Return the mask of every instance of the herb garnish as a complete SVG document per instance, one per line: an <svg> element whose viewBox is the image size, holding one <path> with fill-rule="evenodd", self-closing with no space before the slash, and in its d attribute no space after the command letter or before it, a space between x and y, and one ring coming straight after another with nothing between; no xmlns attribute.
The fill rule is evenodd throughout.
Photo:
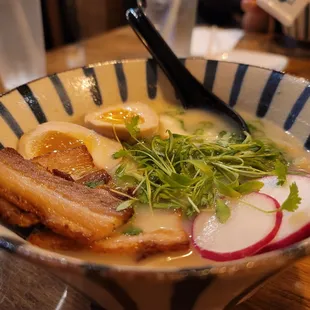
<svg viewBox="0 0 310 310"><path fill-rule="evenodd" d="M174 117L185 114L185 109L182 107L178 107L171 110L167 110L169 111L164 112L164 114L169 116Z"/></svg>
<svg viewBox="0 0 310 310"><path fill-rule="evenodd" d="M257 136L261 136L265 135L264 132L264 127L263 123L259 120L252 120L251 122L247 122L247 124L251 134Z"/></svg>
<svg viewBox="0 0 310 310"><path fill-rule="evenodd" d="M103 181L92 181L84 183L84 185L90 188L94 189L101 185L105 184L105 182Z"/></svg>
<svg viewBox="0 0 310 310"><path fill-rule="evenodd" d="M231 214L230 208L227 205L223 200L218 199L216 202L216 206L215 211L216 216L220 223L224 224L229 218Z"/></svg>
<svg viewBox="0 0 310 310"><path fill-rule="evenodd" d="M250 207L252 207L262 212L267 213L274 213L279 211L283 211L293 212L297 210L300 204L302 199L299 195L299 191L296 183L295 182L290 185L290 192L288 196L279 209L270 211L263 210L256 206L241 200L239 201L242 203Z"/></svg>
<svg viewBox="0 0 310 310"><path fill-rule="evenodd" d="M286 183L286 178L288 169L287 164L285 164L282 162L278 160L277 159L275 166L275 174L277 175L278 179L277 185L284 185L285 181Z"/></svg>
<svg viewBox="0 0 310 310"><path fill-rule="evenodd" d="M301 198L299 195L298 187L297 187L296 183L292 183L290 186L290 192L287 198L282 204L281 206L281 210L286 210L284 211L292 212L296 211L302 199Z"/></svg>
<svg viewBox="0 0 310 310"><path fill-rule="evenodd" d="M137 227L130 226L126 228L122 233L125 235L131 236L135 236L140 234L144 231L143 230Z"/></svg>
<svg viewBox="0 0 310 310"><path fill-rule="evenodd" d="M214 127L214 124L212 122L208 121L202 121L200 122L199 122L197 127L193 133L193 135L201 135L205 134L206 130L210 129Z"/></svg>
<svg viewBox="0 0 310 310"><path fill-rule="evenodd" d="M124 142L122 150L114 154L114 158L122 158L122 162L117 171L116 181L124 184L125 179L128 186L136 187L134 199L120 205L121 209L132 206L139 202L147 204L152 208L179 209L189 217L203 209L210 208L217 210L218 216L221 221L227 220L228 213L220 199L224 196L237 198L243 195L260 190L263 184L255 179L266 176L277 175L279 184L284 184L286 177L288 164L280 150L272 143L255 139L247 133L245 140L235 133L222 132L216 141L211 142L202 136L191 135L187 136L169 133L169 139L161 139L158 135L149 140L137 140L136 135L139 120L136 116L126 126L135 143L131 145ZM297 200L292 193L291 203Z"/></svg>
<svg viewBox="0 0 310 310"><path fill-rule="evenodd" d="M139 122L139 115L135 115L137 116L134 116L125 124L126 128L130 134L131 136L135 138L139 134L140 130L138 126Z"/></svg>
<svg viewBox="0 0 310 310"><path fill-rule="evenodd" d="M239 185L236 189L236 191L243 195L248 194L254 192L258 192L264 185L264 183L259 181L253 180L245 182L241 185Z"/></svg>
<svg viewBox="0 0 310 310"><path fill-rule="evenodd" d="M127 200L118 205L117 209L115 210L120 211L121 211L126 209L133 205L134 202L135 204L135 200L131 199L129 200Z"/></svg>

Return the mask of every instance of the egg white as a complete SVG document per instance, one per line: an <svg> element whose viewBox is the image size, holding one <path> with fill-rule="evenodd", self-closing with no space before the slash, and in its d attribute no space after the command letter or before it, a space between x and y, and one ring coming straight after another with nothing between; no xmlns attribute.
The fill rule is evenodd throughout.
<svg viewBox="0 0 310 310"><path fill-rule="evenodd" d="M99 111L87 114L84 119L86 127L90 128L103 135L109 137L114 138L116 133L118 138L122 140L127 140L131 137L126 127L125 122L120 124L114 124L100 119L100 116L104 113L121 109L122 110L127 110L143 118L144 122L138 124L139 131L138 137L150 137L154 135L158 132L159 118L156 112L148 105L143 103L138 102L136 103L122 104L110 106L103 109Z"/></svg>
<svg viewBox="0 0 310 310"><path fill-rule="evenodd" d="M52 121L54 122L48 122L40 125L34 130L23 135L19 141L17 150L25 159L31 159L42 154L37 154L37 147L38 143L42 143L42 140L47 133L52 132L58 132L63 133L69 136L82 141L85 145L92 156L94 163L98 168L102 168L110 172L119 164L119 160L113 159L112 155L120 149L121 149L121 144L115 141L100 135L94 131L72 123Z"/></svg>

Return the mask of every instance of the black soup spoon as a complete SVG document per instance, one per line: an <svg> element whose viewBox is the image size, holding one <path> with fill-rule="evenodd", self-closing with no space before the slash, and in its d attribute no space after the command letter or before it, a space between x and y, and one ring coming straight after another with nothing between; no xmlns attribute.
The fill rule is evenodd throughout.
<svg viewBox="0 0 310 310"><path fill-rule="evenodd" d="M244 119L236 112L213 93L205 89L203 85L189 72L176 56L148 18L146 16L141 8L132 8L127 11L126 15L128 22L139 38L148 50L169 79L176 91L182 104L185 109L191 109L195 108L206 109L210 111L216 112L222 116L225 116L233 120L240 129L242 133L250 131Z"/></svg>

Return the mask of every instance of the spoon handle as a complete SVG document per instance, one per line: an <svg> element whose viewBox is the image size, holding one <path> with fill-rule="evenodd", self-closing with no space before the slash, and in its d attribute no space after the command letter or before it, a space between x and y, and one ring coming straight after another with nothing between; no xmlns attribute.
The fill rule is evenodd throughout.
<svg viewBox="0 0 310 310"><path fill-rule="evenodd" d="M137 35L154 58L166 75L174 87L179 97L182 104L185 109L194 108L199 108L213 110L230 117L240 126L242 131L250 132L247 125L242 118L219 98L211 92L205 89L203 85L186 69L161 36L150 21L145 15L141 8L132 8L127 11L126 16L129 23Z"/></svg>
<svg viewBox="0 0 310 310"><path fill-rule="evenodd" d="M197 94L193 96L192 87L199 87L200 83L194 78L182 64L152 24L139 7L135 9L129 9L126 15L128 21L136 33L170 80L179 96L185 108L191 108L191 102L193 102L193 108L198 106L194 102L196 98L199 100L199 95ZM147 38L147 41L144 39Z"/></svg>

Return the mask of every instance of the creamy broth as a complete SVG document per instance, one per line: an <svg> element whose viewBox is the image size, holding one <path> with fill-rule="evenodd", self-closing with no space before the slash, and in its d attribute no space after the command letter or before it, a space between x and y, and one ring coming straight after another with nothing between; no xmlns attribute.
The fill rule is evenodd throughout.
<svg viewBox="0 0 310 310"><path fill-rule="evenodd" d="M99 263L135 266L158 267L197 267L207 265L210 261L203 259L195 249L191 246L189 250L177 252L161 254L156 255L137 262L131 257L124 255L118 255L94 253L87 251L71 252L73 251L60 251L59 253L87 260L87 261ZM175 107L164 102L155 102L157 103L150 106L160 115L164 115L171 118L168 122L169 128L172 132L182 132L187 131L191 134L200 129L204 129L204 134L214 140L220 131L233 131L231 124L225 124L218 116L210 114L204 111L192 110L182 114L175 113ZM289 158L292 158L293 167L297 170L304 170L310 172L310 154L306 151L298 140L290 134L285 132L280 128L270 122L263 120L258 120L245 113L241 113L246 120L252 122L258 127L257 135L260 136L264 133L268 133L268 138L272 140L287 153ZM176 224L174 218L163 212L150 212L149 208L144 206L143 210L138 212L134 221L135 225L141 228L145 231L151 231L160 228L173 228ZM190 233L190 227L191 223L187 220L183 220L184 229Z"/></svg>
<svg viewBox="0 0 310 310"><path fill-rule="evenodd" d="M133 257L124 255L108 254L93 253L89 251L56 251L60 254L70 256L88 261L89 262L97 263L102 264L117 265L128 266L143 266L153 268L158 268L165 267L163 268L186 267L202 267L207 265L211 263L216 265L216 262L202 258L198 252L192 247L189 250L185 251L165 253L156 255L137 262Z"/></svg>
<svg viewBox="0 0 310 310"><path fill-rule="evenodd" d="M148 105L141 103L130 103L117 108L114 114L106 106L104 117L98 123L97 114L89 113L81 125L58 122L51 122L39 125L34 131L25 134L19 141L18 151L27 160L50 151L47 157L54 163L65 162L59 169L61 173L68 172L66 180L80 182L85 176L72 179L73 173L63 170L71 163L78 169L77 157L82 168L88 164L87 176L104 171L112 182L92 180L79 183L90 188L75 184L62 183L62 187L71 189L59 193L60 199L67 195L66 205L59 202L59 207L56 211L57 202L47 206L55 213L54 218L76 224L77 231L70 231L68 224L63 231L56 230L62 237L50 231L56 228L46 225L56 248L86 248L90 250L58 251L60 254L81 258L91 262L120 265L153 267L199 267L212 263L204 259L192 245L188 246L188 235L191 239L193 220L198 213L210 206L213 218L219 200L228 208L222 198L243 196L243 191L235 192L249 179L258 179L262 176L274 176L279 157L284 161L279 163L285 171L289 162L291 171L310 173L310 155L296 138L268 121L256 119L245 113L240 113L249 123L253 131L253 138L260 139L263 143L256 142L249 136L242 141L229 133L239 133L231 122L227 122L220 116L201 110L183 110L179 107L165 102L158 102ZM81 150L65 160L63 149L71 148L84 144ZM53 187L52 192L58 192L57 182L64 181L55 178L45 171ZM234 192L237 196L223 194L218 184L222 182L223 186ZM111 196L113 191L118 195L128 195L123 201ZM122 180L119 176L121 170L132 172ZM275 142L277 149L269 143L266 148L261 146L268 140ZM126 123L119 120L128 118L132 121L136 121L136 125ZM77 197L84 190L86 195L76 201L71 196ZM99 186L105 187L105 191L90 191ZM264 185L261 181L259 189L251 189L250 193L259 191ZM86 203L93 198L100 197L100 201ZM70 245L61 247L60 239ZM58 161L54 158L50 159L50 154L58 155ZM109 252L113 251L119 254L102 254L103 251ZM137 191L142 183L144 187L142 193ZM16 201L10 202L25 210ZM256 169L257 165L263 166L262 171ZM53 244L42 242L41 247ZM169 131L180 135L169 136ZM112 123L116 117L117 129ZM46 165L40 165L54 174ZM75 186L74 196L69 194ZM110 220L114 223L106 230ZM90 225L88 216L94 219ZM84 237L84 225L88 230ZM120 140L130 142L122 145ZM286 155L283 158L278 148ZM134 255L125 255L126 250ZM130 193L136 192L136 196L132 197ZM275 206L273 214L278 213ZM211 227L205 222L207 230ZM143 123L138 119L143 116ZM126 208L118 210L121 205ZM256 157L262 158L261 163ZM79 239L81 235L86 239ZM144 258L137 261L137 257ZM257 199L261 202L261 196ZM225 246L226 236L223 242Z"/></svg>
<svg viewBox="0 0 310 310"><path fill-rule="evenodd" d="M191 245L190 249L184 251L172 252L149 257L140 261L138 265L142 266L165 267L181 267L202 266L206 264L207 260L201 257L197 251ZM149 206L140 206L137 211L131 224L142 229L145 233L160 229L176 229L179 225L179 221L177 221L173 213L157 210L150 211ZM61 251L60 253L73 256L79 258L85 259L92 262L114 264L116 263L122 265L137 265L136 261L132 256L93 253L88 251L76 252ZM190 234L191 232L191 223L188 219L183 219L182 224L184 230Z"/></svg>
<svg viewBox="0 0 310 310"><path fill-rule="evenodd" d="M296 138L290 133L285 131L279 127L273 124L272 122L264 120L260 120L252 117L246 113L241 113L242 116L248 121L258 124L258 127L263 131L263 135L267 134L268 138L277 144L287 155L292 161L292 165L298 170L304 170L310 173L310 152L305 149L300 141ZM258 138L262 135L258 134Z"/></svg>

